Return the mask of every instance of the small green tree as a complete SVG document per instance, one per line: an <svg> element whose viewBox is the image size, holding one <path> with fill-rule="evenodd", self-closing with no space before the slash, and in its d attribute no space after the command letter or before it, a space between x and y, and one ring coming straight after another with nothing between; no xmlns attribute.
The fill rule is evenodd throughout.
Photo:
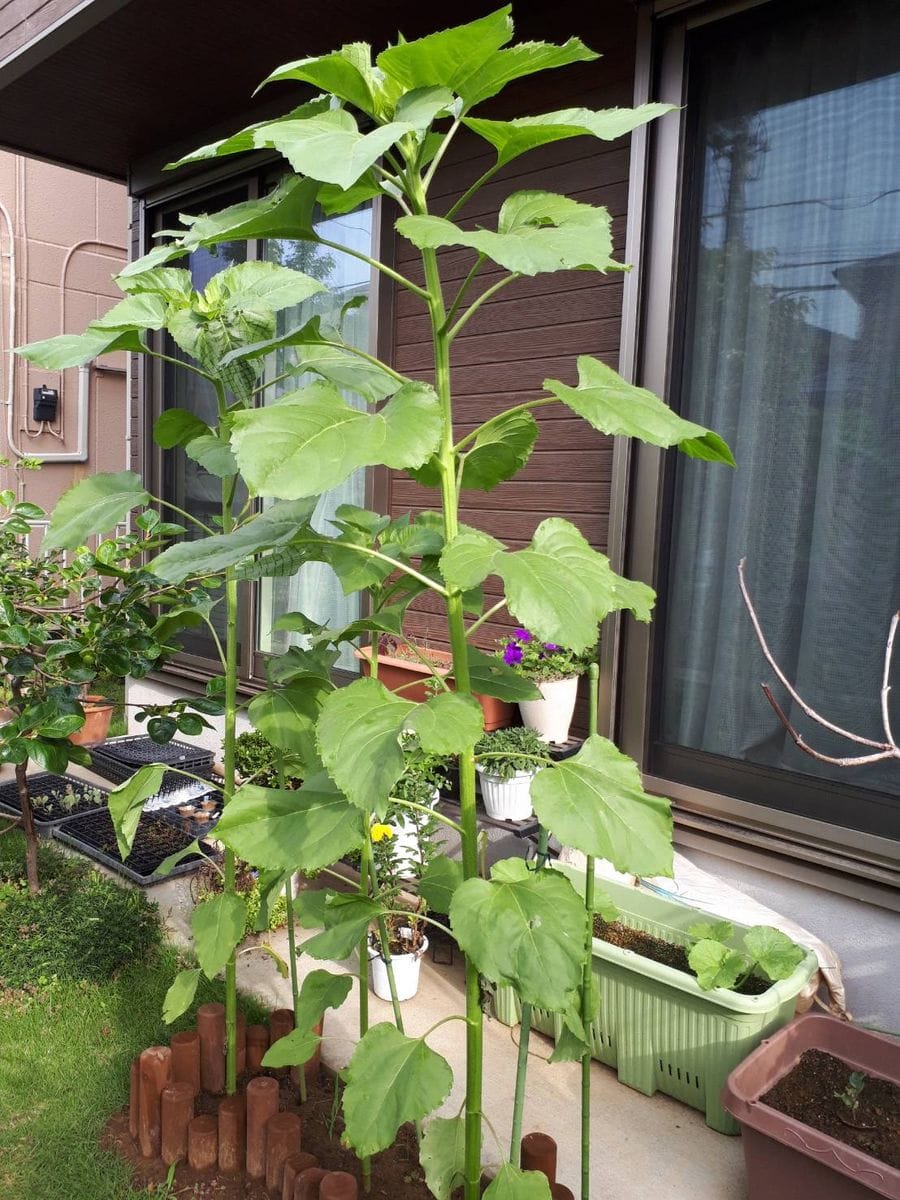
<svg viewBox="0 0 900 1200"><path fill-rule="evenodd" d="M420 884L433 912L450 911L454 934L466 957L466 1097L464 1114L427 1123L421 1155L432 1192L444 1200L461 1180L467 1200L480 1196L483 1111L481 978L514 986L523 1002L561 1013L584 1055L590 908L560 873L501 862L487 880L479 876L474 752L484 725L473 691L515 700L538 695L532 684L472 643L480 626L504 606L537 637L580 653L596 643L600 621L619 609L649 621L654 595L647 585L619 577L572 523L554 516L540 523L529 546L519 551L460 521L460 492L471 487L489 491L521 470L539 437L533 410L560 402L604 434L629 436L715 462L733 462L719 436L680 417L596 358L579 358L577 385L546 379L542 396L515 406L462 435L455 426L452 381L453 342L489 299L524 277L560 270L617 271L608 211L544 190L509 194L489 229L457 223L471 200L502 168L536 147L577 136L613 140L669 110L663 104L598 112L577 108L502 121L475 117L472 111L517 78L597 57L579 41L514 45L508 7L468 24L387 48L375 58L363 43L285 65L267 80L300 80L324 94L288 113L196 151L185 162L268 148L282 154L293 170L270 195L183 221L183 230L119 276L128 298L82 336L29 346L23 353L41 365L68 366L113 349L150 353L141 333L165 327L216 391L220 405L215 429L178 410L166 411L154 434L164 449L180 445L223 480L221 530L165 551L151 566L163 578L176 583L221 575L225 583L226 808L217 831L233 853L268 872L317 871L355 847L363 853L363 893L327 896L304 952L326 959L346 957L387 914L366 888L371 820L385 815L405 767L403 734L412 730L425 753L459 756L460 821L441 818L461 836L462 862L437 857ZM358 257L418 299L430 325L434 383L413 380L348 343L318 317L275 337L272 313L322 288L308 276L263 262L225 270L198 297L184 271L164 265L199 247L255 238L295 238ZM312 559L330 563L346 590L373 594L372 615L343 630L315 631L293 617L312 645L293 649L269 668L273 687L257 712L258 725L275 744L306 759L305 784L296 791L248 784L234 790L237 579L293 572ZM557 764L542 760L531 791L540 823L563 841L626 871L662 875L671 871L671 818L667 801L644 793L637 767L609 741L593 733L576 756ZM421 1038L384 1023L365 1030L346 1069L345 1135L363 1159L391 1143L401 1123L427 1118L451 1090L451 1067ZM411 600L426 589L443 604L452 649L455 690L436 672L432 697L416 705L379 682L374 652L372 676L335 689L330 676L337 642L383 631L404 642L403 615ZM436 510L399 522L358 508L340 509L332 536L316 531L309 521L319 495L370 464L404 471L435 492ZM396 230L421 253L417 279L316 234L314 211L345 212L374 196L397 208ZM230 1089L233 1085L233 952L244 922L228 891L196 935L201 966L208 973L226 967ZM485 142L493 163L444 214L432 213L428 199L448 148L462 129ZM345 990L325 971L298 998L298 1029L271 1055L298 1064L315 1051L310 1026ZM260 407L262 365L275 354L295 356L282 375L312 373L317 379ZM548 1200L546 1181L507 1162L486 1195ZM457 289L442 280L441 250L467 251L472 269ZM239 475L262 508L231 511ZM503 599L486 608L481 585L492 575L502 580ZM134 480L104 519L115 519L134 503ZM118 805L121 812L143 802L140 778ZM343 390L354 390L367 407L348 404ZM493 282L483 287L478 275L490 263ZM95 480L80 485L82 498L102 485Z"/></svg>

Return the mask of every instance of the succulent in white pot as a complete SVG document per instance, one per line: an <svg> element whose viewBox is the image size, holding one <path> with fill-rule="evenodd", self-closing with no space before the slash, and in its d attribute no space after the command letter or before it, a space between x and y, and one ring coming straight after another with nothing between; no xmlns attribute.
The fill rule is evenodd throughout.
<svg viewBox="0 0 900 1200"><path fill-rule="evenodd" d="M558 644L540 641L526 628L516 628L512 634L500 642L500 654L507 666L534 682L542 694L542 699L519 702L519 709L525 727L535 730L546 744L559 744L567 742L577 699L578 677L585 673L596 651L578 654Z"/></svg>
<svg viewBox="0 0 900 1200"><path fill-rule="evenodd" d="M485 810L491 818L501 820L525 820L532 815L531 786L533 778L547 761L546 745L535 730L519 726L491 732L484 735L475 747L476 763Z"/></svg>

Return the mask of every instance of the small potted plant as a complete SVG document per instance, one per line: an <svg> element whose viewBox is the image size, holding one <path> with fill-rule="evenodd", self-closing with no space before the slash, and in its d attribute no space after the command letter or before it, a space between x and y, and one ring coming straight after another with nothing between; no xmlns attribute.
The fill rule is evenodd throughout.
<svg viewBox="0 0 900 1200"><path fill-rule="evenodd" d="M546 744L534 730L519 726L484 734L475 747L476 765L485 809L489 817L500 820L524 820L531 816L533 811L530 791L533 778L547 761Z"/></svg>
<svg viewBox="0 0 900 1200"><path fill-rule="evenodd" d="M426 868L434 852L433 838L437 827L435 819L425 812L408 807L407 804L416 804L432 811L440 799L441 791L448 787L447 771L451 762L447 758L425 753L412 735L403 735L407 766L404 774L394 789L395 802L388 809L386 820L394 832L389 844L399 868L411 878L418 878Z"/></svg>
<svg viewBox="0 0 900 1200"><path fill-rule="evenodd" d="M577 698L578 678L584 673L595 655L591 653L578 654L560 645L539 640L528 629L519 628L500 642L500 654L507 665L536 684L541 694L541 699L519 700L519 708L524 726L536 731L545 743L560 744L567 741Z"/></svg>
<svg viewBox="0 0 900 1200"><path fill-rule="evenodd" d="M421 959L430 946L424 931L422 918L425 914L425 900L421 897L410 897L408 890L412 868L418 877L437 852L434 836L437 824L425 816L415 832L415 848L412 854L397 855L394 844L396 831L389 823L377 822L371 826L375 872L379 899L393 910L370 932L368 949L371 985L377 997L387 1001L412 999L418 991Z"/></svg>

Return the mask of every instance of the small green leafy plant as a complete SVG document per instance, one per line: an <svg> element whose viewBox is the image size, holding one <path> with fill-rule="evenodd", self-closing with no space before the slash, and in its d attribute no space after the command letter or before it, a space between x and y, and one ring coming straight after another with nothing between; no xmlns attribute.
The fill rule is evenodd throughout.
<svg viewBox="0 0 900 1200"><path fill-rule="evenodd" d="M252 728L238 735L235 745L235 765L237 773L243 780L269 787L278 786L280 769L285 773L285 787L299 786L302 776L296 763L287 755L280 751L258 730Z"/></svg>
<svg viewBox="0 0 900 1200"><path fill-rule="evenodd" d="M546 744L534 730L517 726L505 729L500 729L484 734L475 746L475 757L479 768L483 773L507 781L520 772L536 773L549 762Z"/></svg>
<svg viewBox="0 0 900 1200"><path fill-rule="evenodd" d="M698 922L689 928L689 933L698 940L692 945L688 954L688 960L702 990L709 990L719 987L737 991L753 975L774 982L788 978L804 958L806 952L782 932L770 926L761 925L752 927L743 937L743 951L731 948L726 943L734 938L734 927L729 921Z"/></svg>
<svg viewBox="0 0 900 1200"><path fill-rule="evenodd" d="M833 1094L855 1118L859 1107L861 1097L866 1085L867 1077L863 1072L854 1071L849 1074L846 1086L842 1091Z"/></svg>

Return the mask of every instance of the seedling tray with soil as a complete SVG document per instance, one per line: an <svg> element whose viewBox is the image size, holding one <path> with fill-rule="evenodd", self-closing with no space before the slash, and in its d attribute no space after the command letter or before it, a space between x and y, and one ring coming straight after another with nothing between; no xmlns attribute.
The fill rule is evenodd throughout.
<svg viewBox="0 0 900 1200"><path fill-rule="evenodd" d="M152 812L186 834L189 840L203 837L212 830L222 813L222 794L216 789L209 790L182 802L168 803L163 807L154 807Z"/></svg>
<svg viewBox="0 0 900 1200"><path fill-rule="evenodd" d="M49 773L38 773L27 777L28 790L36 828L43 833L71 817L105 808L109 792L77 778ZM17 783L13 781L0 785L0 811L16 816L22 815Z"/></svg>
<svg viewBox="0 0 900 1200"><path fill-rule="evenodd" d="M703 992L694 975L665 960L657 961L627 946L593 938L593 972L600 998L599 1012L589 1029L593 1058L616 1068L620 1081L650 1096L659 1090L703 1112L710 1127L729 1135L739 1132L737 1123L721 1104L721 1090L730 1071L766 1037L794 1017L799 996L818 967L810 951L791 975L755 995L718 988ZM672 899L666 899L598 877L598 886L611 897L630 939L637 930L662 944L686 949L692 940L689 929L709 914ZM520 1020L520 1006L513 988L496 987L492 1006L496 1017L510 1026ZM533 1007L532 1027L558 1039L562 1031L562 1016ZM561 863L552 867L567 875L580 895L584 895L584 872ZM735 924L735 938L740 939L748 929Z"/></svg>
<svg viewBox="0 0 900 1200"><path fill-rule="evenodd" d="M109 812L105 809L68 820L53 830L55 837L136 883L146 886L163 880L154 874L165 859L189 845L195 838L156 813L145 813L141 816L130 855L123 861L119 853L112 821ZM191 872L204 860L202 855L192 854L176 865L166 878Z"/></svg>
<svg viewBox="0 0 900 1200"><path fill-rule="evenodd" d="M159 763L176 767L181 771L206 779L212 778L213 753L177 740L160 745L147 736L129 736L107 741L91 750L92 770L118 784L124 782L145 765ZM166 771L159 789L161 793L174 791L184 787L189 781L184 775L173 771Z"/></svg>

